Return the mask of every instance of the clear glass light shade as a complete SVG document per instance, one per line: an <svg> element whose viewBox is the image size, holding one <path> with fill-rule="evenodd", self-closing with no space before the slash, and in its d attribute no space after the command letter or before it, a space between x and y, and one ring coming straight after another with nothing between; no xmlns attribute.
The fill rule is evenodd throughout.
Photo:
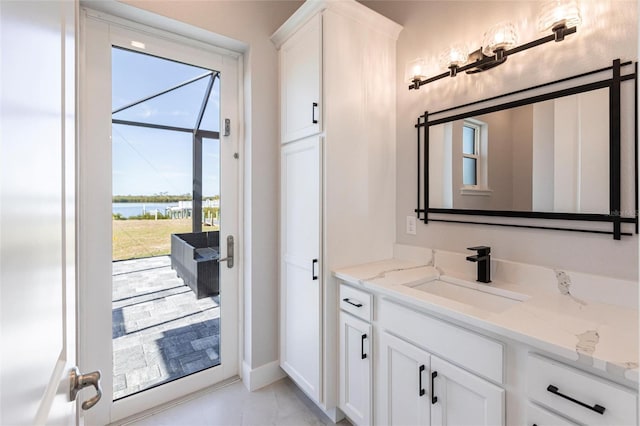
<svg viewBox="0 0 640 426"><path fill-rule="evenodd" d="M497 50L507 50L515 46L518 40L516 29L512 23L508 22L505 22L494 25L485 33L483 41L483 53L488 56L494 55Z"/></svg>
<svg viewBox="0 0 640 426"><path fill-rule="evenodd" d="M469 54L469 50L467 45L463 44L457 44L448 48L440 54L439 59L439 65L443 68L448 68L452 66L462 66L467 62Z"/></svg>
<svg viewBox="0 0 640 426"><path fill-rule="evenodd" d="M426 78L426 61L422 58L417 58L407 63L405 69L405 81L410 83L416 80L420 80Z"/></svg>
<svg viewBox="0 0 640 426"><path fill-rule="evenodd" d="M580 11L576 0L553 0L543 3L538 19L538 31L547 31L562 26L573 27L581 23Z"/></svg>

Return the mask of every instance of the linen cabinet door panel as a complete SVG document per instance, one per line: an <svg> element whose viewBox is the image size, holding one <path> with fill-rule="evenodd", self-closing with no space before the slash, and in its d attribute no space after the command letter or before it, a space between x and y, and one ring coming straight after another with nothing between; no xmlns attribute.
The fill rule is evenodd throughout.
<svg viewBox="0 0 640 426"><path fill-rule="evenodd" d="M377 420L378 424L404 426L430 425L430 399L431 391L429 387L430 355L426 352L396 337L386 333L382 333L381 338L382 342L381 361L381 373L378 380L381 391L386 393L383 398L384 406L382 410L382 418Z"/></svg>
<svg viewBox="0 0 640 426"><path fill-rule="evenodd" d="M431 425L470 426L491 426L504 425L504 402L505 398L503 389L484 380L477 376L436 357L431 356L431 371L433 387L433 397L431 411Z"/></svg>
<svg viewBox="0 0 640 426"><path fill-rule="evenodd" d="M371 341L372 335L372 329L371 325L344 312L340 312L340 407L350 419L358 425L371 425L372 363Z"/></svg>
<svg viewBox="0 0 640 426"><path fill-rule="evenodd" d="M322 300L321 296L320 231L320 200L321 196L320 177L320 166L321 162L320 149L321 141L319 137L313 137L283 146L281 160L281 274L280 297L280 321L281 343L280 352L281 366L300 387L313 399L319 402L321 393L321 312Z"/></svg>
<svg viewBox="0 0 640 426"><path fill-rule="evenodd" d="M312 18L282 45L280 53L281 113L281 130L283 143L300 139L320 132L322 128L322 107L321 102L322 84L322 14L317 14Z"/></svg>

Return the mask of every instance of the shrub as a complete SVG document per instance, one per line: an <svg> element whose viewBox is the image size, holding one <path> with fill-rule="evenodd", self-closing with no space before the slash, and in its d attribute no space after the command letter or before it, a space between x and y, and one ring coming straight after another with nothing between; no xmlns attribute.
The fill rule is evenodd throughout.
<svg viewBox="0 0 640 426"><path fill-rule="evenodd" d="M129 219L140 220L154 220L156 219L156 215L155 211L153 212L146 212L143 214L129 217ZM165 219L169 219L170 217L160 212L157 213L157 218L158 220Z"/></svg>

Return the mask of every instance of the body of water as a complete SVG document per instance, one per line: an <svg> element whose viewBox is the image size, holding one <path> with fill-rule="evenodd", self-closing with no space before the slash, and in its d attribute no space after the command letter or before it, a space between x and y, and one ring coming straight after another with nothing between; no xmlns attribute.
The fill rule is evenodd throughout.
<svg viewBox="0 0 640 426"><path fill-rule="evenodd" d="M129 218L129 217L141 215L145 212L154 213L156 208L160 213L165 214L168 207L178 207L178 201L173 203L112 203L112 210L113 214L120 213L124 217Z"/></svg>

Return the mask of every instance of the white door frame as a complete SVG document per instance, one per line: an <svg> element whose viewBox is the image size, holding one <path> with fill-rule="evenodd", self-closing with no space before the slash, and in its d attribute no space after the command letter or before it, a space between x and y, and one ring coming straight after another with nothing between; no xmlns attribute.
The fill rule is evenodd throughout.
<svg viewBox="0 0 640 426"><path fill-rule="evenodd" d="M238 321L221 320L221 332L232 338L223 344L221 356L223 362L220 366L209 369L111 403L113 386L111 334L111 245L102 250L97 242L111 241L111 143L97 144L91 140L111 140L111 102L97 102L89 96L88 88L102 87L108 89L107 100L111 95L111 45L116 44L132 50L141 50L129 44L132 36L146 44L145 52L221 71L230 63L237 64L234 87L237 102L232 123L233 150L243 159L243 113L243 74L241 54L192 39L88 9L82 9L80 23L80 78L79 221L79 364L84 371L90 368L103 370L104 400L86 415L87 423L104 424L128 417L214 384L231 376L239 375L243 350L242 270L244 237L242 228L243 176L242 162L238 161L233 167L237 183L237 192L232 202L238 210L233 219L226 215L227 227L236 238L235 258L237 263L231 271L221 267L221 274L233 273L237 278L238 291L233 295L238 299L225 301L235 305ZM87 226L87 219L105 226ZM229 141L221 137L221 156L223 147ZM235 353L225 355L231 346L235 347ZM106 311L105 300L109 301L108 315ZM96 158L102 159L102 163L97 165ZM109 276L109 283L102 282ZM221 234L221 241L227 237Z"/></svg>

